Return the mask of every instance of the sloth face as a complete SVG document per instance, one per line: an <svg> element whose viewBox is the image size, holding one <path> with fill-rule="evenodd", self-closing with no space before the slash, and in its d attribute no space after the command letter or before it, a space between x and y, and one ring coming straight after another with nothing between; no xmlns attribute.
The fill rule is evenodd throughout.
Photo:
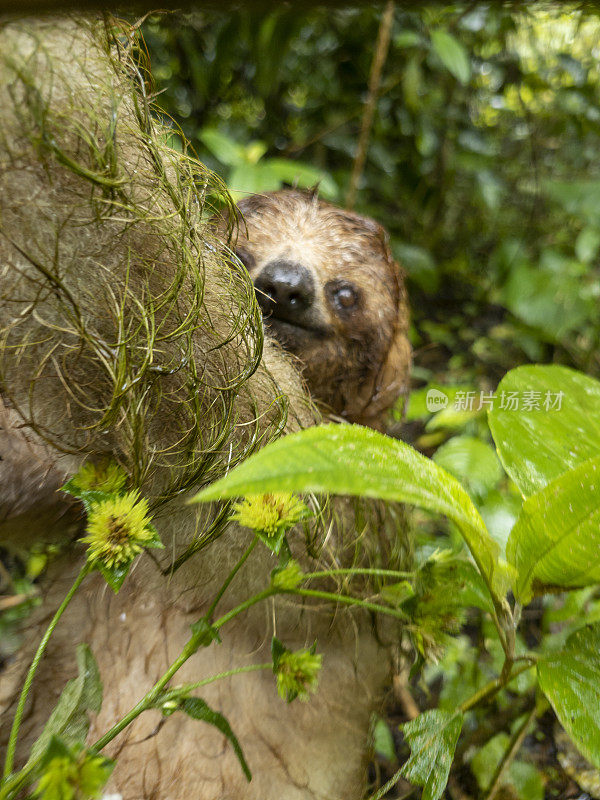
<svg viewBox="0 0 600 800"><path fill-rule="evenodd" d="M383 412L407 389L410 353L407 337L408 312L402 274L390 255L385 231L374 221L319 200L313 193L292 190L252 196L238 203L243 216L234 250L252 278L268 332L287 350L300 360L302 371L312 395L331 413L377 427Z"/></svg>

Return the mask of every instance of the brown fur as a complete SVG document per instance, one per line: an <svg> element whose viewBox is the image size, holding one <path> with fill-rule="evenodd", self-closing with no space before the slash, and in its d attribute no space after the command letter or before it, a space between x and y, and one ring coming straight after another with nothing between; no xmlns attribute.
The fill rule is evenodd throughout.
<svg viewBox="0 0 600 800"><path fill-rule="evenodd" d="M407 338L409 314L402 272L392 258L384 229L373 220L334 206L319 199L316 192L285 190L250 197L238 203L244 221L238 234L236 252L256 283L266 266L279 260L300 265L309 271L315 283L315 301L302 317L303 328L277 319L277 305L267 323L268 329L286 348L300 359L300 367L313 397L319 400L328 413L374 427L383 428L384 414L397 399L409 390L410 346ZM355 302L349 309L335 304L335 290L341 286L355 293Z"/></svg>
<svg viewBox="0 0 600 800"><path fill-rule="evenodd" d="M43 604L27 623L23 648L2 676L0 692L0 742L5 743L25 670L40 636L82 563L83 547L73 540L80 534L81 512L55 490L85 457L110 454L122 464L150 500L166 550L142 555L116 598L97 573L88 578L61 620L35 679L19 741L18 760L21 765L75 666L75 643L87 641L99 663L104 689L103 707L87 738L92 743L143 695L178 654L189 636L189 625L203 615L220 584L247 545L249 533L233 525L215 529L218 508L196 509L185 504L190 489L205 484L278 430L312 424L317 418L296 372L281 349L267 340L261 356L259 320L250 284L203 227L194 193L189 191L189 163L164 145L164 133L148 122L142 94L132 95L127 51L116 49L101 24L50 18L42 22L6 25L0 32L0 97L4 114L0 131L0 470L0 540L17 549L37 537L61 543L63 551L42 583ZM363 793L369 717L388 670L388 658L371 633L371 620L360 614L281 601L261 605L223 629L223 644L202 649L189 660L175 682L196 680L233 667L269 661L269 641L274 632L293 649L317 639L325 660L319 692L311 703L286 705L277 697L272 673L260 672L210 684L200 695L230 719L255 776L247 785L229 744L215 729L177 714L163 721L158 712L145 712L105 750L119 759L107 790L119 792L125 800L353 800ZM258 548L219 606L221 614L266 585L275 559ZM339 527L318 554L320 562L345 560L343 533ZM201 533L209 544L173 573L172 566ZM309 569L315 562L299 531L291 537L295 553ZM148 308L160 334L148 347Z"/></svg>

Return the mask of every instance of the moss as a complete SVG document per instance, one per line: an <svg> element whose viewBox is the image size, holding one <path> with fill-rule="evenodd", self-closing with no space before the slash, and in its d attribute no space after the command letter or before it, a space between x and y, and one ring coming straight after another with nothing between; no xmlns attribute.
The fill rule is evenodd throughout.
<svg viewBox="0 0 600 800"><path fill-rule="evenodd" d="M216 207L226 205L237 219L223 183L197 160L181 135L158 118L143 46L136 29L108 17L101 21L53 20L4 23L0 32L0 91L3 109L0 134L0 389L30 429L61 453L110 453L130 476L129 486L143 488L154 508L191 486L203 485L283 429L287 412L286 396L264 372L273 400L266 411L247 382L259 366L263 345L261 320L249 278L206 222ZM221 528L212 520L212 535Z"/></svg>

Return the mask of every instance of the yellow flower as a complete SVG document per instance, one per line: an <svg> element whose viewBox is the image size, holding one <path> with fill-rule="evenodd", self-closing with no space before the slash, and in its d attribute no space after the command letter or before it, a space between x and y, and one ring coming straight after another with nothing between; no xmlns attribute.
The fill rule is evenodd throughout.
<svg viewBox="0 0 600 800"><path fill-rule="evenodd" d="M89 510L86 529L86 535L80 540L89 545L87 557L89 561L99 561L110 569L130 563L143 548L149 546L160 546L156 531L151 524L146 500L140 498L138 492L133 491L124 495L111 497L93 504Z"/></svg>
<svg viewBox="0 0 600 800"><path fill-rule="evenodd" d="M282 531L291 528L294 524L307 515L308 509L302 501L291 493L286 492L252 495L247 497L234 505L234 513L229 518L244 526L260 532L269 537L274 537Z"/></svg>

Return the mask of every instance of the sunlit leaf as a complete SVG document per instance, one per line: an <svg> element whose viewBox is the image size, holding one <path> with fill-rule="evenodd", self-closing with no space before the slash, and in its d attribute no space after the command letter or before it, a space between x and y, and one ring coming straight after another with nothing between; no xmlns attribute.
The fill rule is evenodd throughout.
<svg viewBox="0 0 600 800"><path fill-rule="evenodd" d="M506 565L500 559L500 549L489 535L477 510L466 492L453 477L407 444L361 426L337 425L324 425L310 428L272 443L245 461L225 477L200 492L195 498L199 503L220 498L284 491L329 493L370 497L413 504L430 511L445 514L457 525L487 583L499 596L503 596L507 583Z"/></svg>
<svg viewBox="0 0 600 800"><path fill-rule="evenodd" d="M53 736L59 736L66 745L83 744L89 727L88 711L99 712L102 704L102 685L98 668L94 656L87 644L79 644L77 648L77 658L78 676L67 683L39 738L35 742L31 750L30 761L34 760L44 752Z"/></svg>
<svg viewBox="0 0 600 800"><path fill-rule="evenodd" d="M499 384L493 409L489 413L489 423L497 450L504 467L525 496L540 489L567 470L600 453L600 382L566 367L551 365L547 366L523 366L510 371ZM502 407L502 403L509 404L511 396L518 399L518 408ZM533 404L538 408L528 408L528 401Z"/></svg>
<svg viewBox="0 0 600 800"><path fill-rule="evenodd" d="M431 32L431 42L434 50L444 65L454 77L463 84L467 84L471 76L471 67L468 53L460 42L446 30L440 29Z"/></svg>
<svg viewBox="0 0 600 800"><path fill-rule="evenodd" d="M581 753L595 766L600 768L600 623L580 629L570 636L562 649L546 656L538 662L537 669L540 685L553 707L561 723Z"/></svg>
<svg viewBox="0 0 600 800"><path fill-rule="evenodd" d="M311 165L289 159L270 158L268 162L270 170L280 181L306 188L310 188L318 184L319 194L328 199L336 199L338 195L338 187L334 180L325 171Z"/></svg>
<svg viewBox="0 0 600 800"><path fill-rule="evenodd" d="M199 133L199 137L202 142L219 161L228 166L238 166L246 162L246 157L244 147L232 139L215 128L205 128Z"/></svg>
<svg viewBox="0 0 600 800"><path fill-rule="evenodd" d="M575 252L580 261L587 263L591 262L596 256L600 247L600 230L596 227L588 226L581 231L576 240L575 245Z"/></svg>
<svg viewBox="0 0 600 800"><path fill-rule="evenodd" d="M489 445L479 439L469 436L455 436L438 449L433 458L436 463L458 479L476 495L483 495L495 486L503 474L502 469L495 452Z"/></svg>
<svg viewBox="0 0 600 800"><path fill-rule="evenodd" d="M422 800L439 800L446 785L456 746L462 727L464 718L462 714L443 711L437 709L424 712L414 720L403 725L402 729L411 749L411 755L402 770L403 777L410 782L423 787Z"/></svg>
<svg viewBox="0 0 600 800"><path fill-rule="evenodd" d="M520 515L509 537L506 548L508 561L515 566L518 574L514 595L523 603L528 602L532 596L555 590L580 588L600 582L600 455L563 474L524 502Z"/></svg>
<svg viewBox="0 0 600 800"><path fill-rule="evenodd" d="M389 761L395 761L396 757L394 739L388 723L382 718L376 715L373 720L372 727L373 749L377 755Z"/></svg>

